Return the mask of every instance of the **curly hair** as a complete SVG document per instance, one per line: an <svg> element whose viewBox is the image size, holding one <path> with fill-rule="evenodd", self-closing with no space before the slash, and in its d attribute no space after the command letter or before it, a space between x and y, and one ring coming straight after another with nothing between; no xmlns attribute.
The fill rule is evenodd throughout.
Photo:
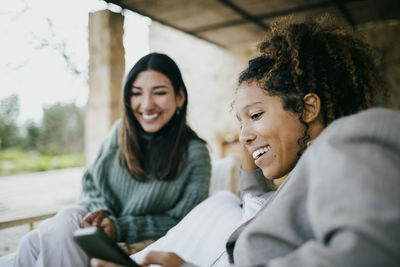
<svg viewBox="0 0 400 267"><path fill-rule="evenodd" d="M334 26L325 26L315 21L310 21L299 23L291 23L289 18L284 24L277 23L273 25L270 35L258 46L262 55L249 61L247 69L242 72L239 78L239 84L246 82L256 82L268 95L279 96L282 100L284 109L297 113L300 121L305 127L304 136L298 140L300 148L299 155L303 152L310 137L308 133L309 125L303 120L302 115L305 107L304 96L309 93L314 93L318 95L321 101L321 109L322 119L325 126L340 117L356 113L364 109L374 106L380 96L384 102L389 103L389 97L387 85L382 78L375 63L373 49L347 29Z"/></svg>

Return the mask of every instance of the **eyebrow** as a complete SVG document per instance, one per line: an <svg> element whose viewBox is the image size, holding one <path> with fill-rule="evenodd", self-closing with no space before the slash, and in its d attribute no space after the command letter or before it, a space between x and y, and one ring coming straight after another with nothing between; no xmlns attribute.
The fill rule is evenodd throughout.
<svg viewBox="0 0 400 267"><path fill-rule="evenodd" d="M252 102L248 104L245 106L244 107L242 110L245 110L251 107L252 106L259 104L262 104L262 102L258 101L254 102Z"/></svg>
<svg viewBox="0 0 400 267"><path fill-rule="evenodd" d="M262 102L258 101L254 101L256 102L252 102L243 107L244 108L241 110L245 110L253 106L258 104L262 104ZM241 119L237 113L236 112L236 117L238 121L241 121Z"/></svg>
<svg viewBox="0 0 400 267"><path fill-rule="evenodd" d="M165 85L158 85L153 87L150 89L154 90L166 88L169 88ZM132 85L131 89L137 89L142 90L142 87L140 87Z"/></svg>

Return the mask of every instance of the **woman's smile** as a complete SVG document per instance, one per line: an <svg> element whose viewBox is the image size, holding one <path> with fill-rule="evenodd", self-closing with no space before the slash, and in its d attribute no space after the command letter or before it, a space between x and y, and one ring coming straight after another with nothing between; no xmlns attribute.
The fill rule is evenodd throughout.
<svg viewBox="0 0 400 267"><path fill-rule="evenodd" d="M146 121L153 121L160 116L161 112L157 113L149 114L141 114L142 118Z"/></svg>

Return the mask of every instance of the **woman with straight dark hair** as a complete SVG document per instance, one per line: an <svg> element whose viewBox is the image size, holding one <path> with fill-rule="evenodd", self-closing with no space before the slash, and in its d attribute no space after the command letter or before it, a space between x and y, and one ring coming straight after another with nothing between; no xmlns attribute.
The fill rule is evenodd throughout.
<svg viewBox="0 0 400 267"><path fill-rule="evenodd" d="M73 234L76 229L95 226L103 229L107 235L117 242L135 243L144 240L154 240L162 236L182 219L190 210L207 197L211 170L209 154L205 143L187 124L186 118L187 108L187 91L179 69L175 62L167 54L151 53L141 58L133 67L127 76L123 91L123 109L122 118L115 123L110 133L103 143L95 161L87 168L82 180L82 191L76 206L61 210L56 216L41 223L38 228L25 236L20 243L15 258L15 266L87 266L90 258L73 242Z"/></svg>

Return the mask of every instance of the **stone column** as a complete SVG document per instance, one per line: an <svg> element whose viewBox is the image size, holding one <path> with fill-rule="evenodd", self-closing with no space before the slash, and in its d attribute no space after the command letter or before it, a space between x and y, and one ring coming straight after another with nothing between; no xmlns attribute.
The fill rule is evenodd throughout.
<svg viewBox="0 0 400 267"><path fill-rule="evenodd" d="M112 12L108 10L103 10L89 14L89 53L90 57L89 64L89 84L90 90L86 108L85 121L85 152L87 164L90 164L94 159L100 147L101 143L106 136L114 122L120 117L121 111L121 90L125 67L123 40L123 30L124 18L121 14Z"/></svg>

